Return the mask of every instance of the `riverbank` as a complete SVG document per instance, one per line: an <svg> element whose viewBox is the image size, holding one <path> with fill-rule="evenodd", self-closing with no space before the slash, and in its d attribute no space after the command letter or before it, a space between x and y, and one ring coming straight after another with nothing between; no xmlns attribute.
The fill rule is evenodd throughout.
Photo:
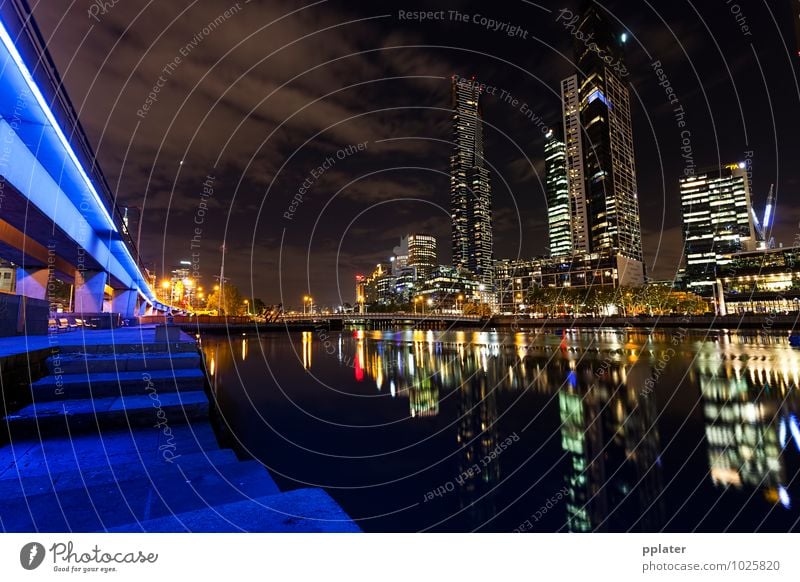
<svg viewBox="0 0 800 582"><path fill-rule="evenodd" d="M0 474L0 531L9 532L175 532L194 531L317 532L360 531L342 509L320 487L281 491L263 464L222 445L214 425L216 398L207 380L204 362L196 339L185 332L160 342L154 325L106 330L81 329L47 336L0 339L0 364L4 378L16 379L3 384L3 427L0 438ZM29 373L27 383L20 382Z"/></svg>
<svg viewBox="0 0 800 582"><path fill-rule="evenodd" d="M629 317L612 316L606 317L580 317L534 318L524 315L515 315L493 316L489 321L489 327L516 328L536 328L540 327L555 328L652 328L723 329L733 330L742 329L761 329L765 331L780 330L792 331L798 328L800 313L792 314L764 314L719 316L707 315Z"/></svg>

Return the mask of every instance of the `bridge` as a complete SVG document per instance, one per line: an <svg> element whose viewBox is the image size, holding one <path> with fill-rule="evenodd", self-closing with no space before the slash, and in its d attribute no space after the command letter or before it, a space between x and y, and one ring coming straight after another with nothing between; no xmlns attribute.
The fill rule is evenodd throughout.
<svg viewBox="0 0 800 582"><path fill-rule="evenodd" d="M416 313L378 313L360 314L356 313L318 314L283 314L275 319L274 323L291 326L302 325L306 326L325 325L332 328L343 327L347 325L363 325L374 328L391 327L407 325L436 328L444 327L475 326L487 321L487 319L477 315L470 315L438 313L417 314Z"/></svg>
<svg viewBox="0 0 800 582"><path fill-rule="evenodd" d="M168 308L158 302L114 198L65 90L39 30L31 18L27 4L21 0L10 0L0 5L0 258L13 264L15 284L3 290L0 335L17 334L22 320L28 333L42 333L39 319L46 326L54 278L73 285L73 303L75 314L114 312L126 317Z"/></svg>

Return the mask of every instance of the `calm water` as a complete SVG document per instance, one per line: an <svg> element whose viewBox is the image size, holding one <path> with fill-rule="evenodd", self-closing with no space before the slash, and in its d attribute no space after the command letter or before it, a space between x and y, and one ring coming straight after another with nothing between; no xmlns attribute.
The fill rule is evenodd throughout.
<svg viewBox="0 0 800 582"><path fill-rule="evenodd" d="M323 486L366 531L664 531L798 531L800 499L800 430L797 423L800 350L789 347L786 337L699 332L682 337L670 330L649 335L636 331L542 333L436 332L408 330L282 333L235 337L204 337L203 344L223 416L243 448L266 464L283 488Z"/></svg>

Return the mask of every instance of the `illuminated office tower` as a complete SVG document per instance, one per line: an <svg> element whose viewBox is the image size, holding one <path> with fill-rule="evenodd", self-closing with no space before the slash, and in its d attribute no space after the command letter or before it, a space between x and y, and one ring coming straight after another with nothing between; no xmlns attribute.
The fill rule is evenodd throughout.
<svg viewBox="0 0 800 582"><path fill-rule="evenodd" d="M438 264L437 259L437 242L435 237L423 234L408 234L407 241L408 256L407 263L408 267L414 268L416 278L423 280L428 279L437 268Z"/></svg>
<svg viewBox="0 0 800 582"><path fill-rule="evenodd" d="M729 254L740 251L753 250L756 244L756 235L751 210L750 188L745 164L728 164L718 171L708 171L680 179L681 202L686 261L685 277L690 290L706 295L711 294L719 269L720 273L730 261Z"/></svg>
<svg viewBox="0 0 800 582"><path fill-rule="evenodd" d="M644 283L644 271L629 92L625 78L628 74L622 58L622 47L627 37L626 33L614 30L601 8L592 3L582 13L576 29L574 46L577 75L562 81L564 124L569 186L573 205L573 232L585 232L588 245L576 238L575 247L577 252L587 251L608 257L616 257L619 265L620 285L638 285ZM587 219L585 230L581 226L583 211ZM578 146L578 132L581 136L580 152ZM592 38L588 43L579 39ZM575 123L579 114L580 124Z"/></svg>
<svg viewBox="0 0 800 582"><path fill-rule="evenodd" d="M561 87L562 95L564 128L565 159L570 207L571 233L571 247L575 253L589 253L589 241L587 225L587 214L585 188L583 169L583 152L579 94L577 74L562 81Z"/></svg>
<svg viewBox="0 0 800 582"><path fill-rule="evenodd" d="M567 181L566 155L565 146L557 129L550 129L546 135L545 152L545 186L548 210L549 244L550 255L554 257L567 256L573 254L572 240L570 202Z"/></svg>
<svg viewBox="0 0 800 582"><path fill-rule="evenodd" d="M454 267L468 269L484 284L491 285L493 268L493 245L491 211L491 192L488 172L484 158L482 113L479 101L482 89L478 81L452 77L452 92L454 147L451 157L451 210L452 232L452 263Z"/></svg>

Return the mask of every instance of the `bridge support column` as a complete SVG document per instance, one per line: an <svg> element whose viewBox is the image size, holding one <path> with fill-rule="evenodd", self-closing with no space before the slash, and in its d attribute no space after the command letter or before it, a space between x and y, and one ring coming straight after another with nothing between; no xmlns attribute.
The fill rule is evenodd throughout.
<svg viewBox="0 0 800 582"><path fill-rule="evenodd" d="M104 271L82 271L78 270L75 274L74 309L75 313L99 313L103 311L103 306L105 287L107 276Z"/></svg>
<svg viewBox="0 0 800 582"><path fill-rule="evenodd" d="M35 268L17 268L16 273L16 294L38 299L47 299L47 288L49 276L49 269L37 267Z"/></svg>
<svg viewBox="0 0 800 582"><path fill-rule="evenodd" d="M138 292L133 289L115 289L112 299L112 312L116 313L120 313L123 318L132 318L137 316L137 306Z"/></svg>

